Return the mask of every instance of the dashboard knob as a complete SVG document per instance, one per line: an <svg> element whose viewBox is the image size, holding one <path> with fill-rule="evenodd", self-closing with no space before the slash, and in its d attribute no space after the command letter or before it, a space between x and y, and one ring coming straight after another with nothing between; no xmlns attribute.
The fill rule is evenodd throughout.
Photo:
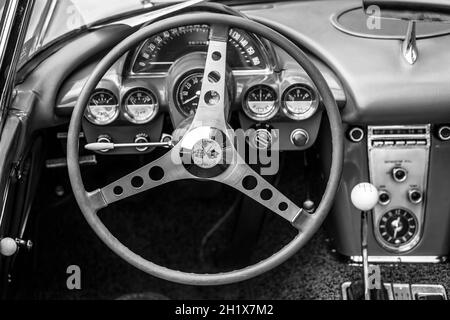
<svg viewBox="0 0 450 320"><path fill-rule="evenodd" d="M406 181L408 174L406 169L399 167L395 167L392 172L392 176L395 181L399 183Z"/></svg>
<svg viewBox="0 0 450 320"><path fill-rule="evenodd" d="M391 197L388 191L384 190L381 190L379 193L379 203L384 206L388 205L390 203L391 199Z"/></svg>
<svg viewBox="0 0 450 320"><path fill-rule="evenodd" d="M14 239L10 238L3 238L0 242L0 252L2 256L8 257L12 256L16 253L18 249L18 245L16 241Z"/></svg>
<svg viewBox="0 0 450 320"><path fill-rule="evenodd" d="M439 138L443 141L449 141L450 139L450 126L448 126L447 125L439 128L438 133Z"/></svg>
<svg viewBox="0 0 450 320"><path fill-rule="evenodd" d="M100 135L97 139L97 143L108 143L108 144L112 143L112 140L110 136L106 135ZM104 149L106 150L101 150L99 151L105 153L109 151L109 149Z"/></svg>
<svg viewBox="0 0 450 320"><path fill-rule="evenodd" d="M145 144L150 142L149 139L148 135L144 134L138 134L135 138L134 143L139 144ZM136 150L139 152L144 152L148 150L150 148L148 147L136 147Z"/></svg>
<svg viewBox="0 0 450 320"><path fill-rule="evenodd" d="M309 135L305 130L301 129L297 129L293 131L291 135L291 143L298 147L304 147L308 144L309 140Z"/></svg>
<svg viewBox="0 0 450 320"><path fill-rule="evenodd" d="M369 183L361 183L354 187L351 193L351 200L353 204L358 210L363 211L369 211L373 209L377 204L379 199L379 195L378 191L375 186Z"/></svg>
<svg viewBox="0 0 450 320"><path fill-rule="evenodd" d="M423 198L423 194L420 190L416 189L413 189L408 191L408 198L411 203L415 204L419 204L422 202Z"/></svg>

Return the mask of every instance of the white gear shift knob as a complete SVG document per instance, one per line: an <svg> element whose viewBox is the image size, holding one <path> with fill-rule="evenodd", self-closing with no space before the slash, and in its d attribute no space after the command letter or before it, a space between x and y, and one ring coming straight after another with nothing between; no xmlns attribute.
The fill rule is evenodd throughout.
<svg viewBox="0 0 450 320"><path fill-rule="evenodd" d="M369 211L375 208L376 204L378 203L378 199L379 195L376 187L369 183L361 183L354 187L351 194L351 200L354 206L361 211Z"/></svg>

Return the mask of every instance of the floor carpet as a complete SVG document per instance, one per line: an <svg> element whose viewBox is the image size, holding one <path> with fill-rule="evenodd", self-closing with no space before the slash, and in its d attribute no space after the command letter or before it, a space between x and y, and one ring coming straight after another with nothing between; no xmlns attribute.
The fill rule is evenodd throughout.
<svg viewBox="0 0 450 320"><path fill-rule="evenodd" d="M108 249L96 236L86 223L75 202L70 196L55 206L55 200L45 199L52 206L35 212L38 227L35 242L35 267L28 287L20 292L27 292L27 299L116 299L122 296L152 292L166 296L172 299L341 299L341 287L342 282L360 279L360 269L348 265L334 253L323 229L305 247L286 263L262 276L239 284L217 287L198 287L173 284L147 275L124 262ZM209 272L222 271L215 266L213 257L225 247L230 239L233 217L213 236L206 249L208 259L204 263L199 261L199 248L203 237L226 212L238 195L235 191L213 185L204 186L185 182L166 186L110 207L100 214L103 221L119 239L137 253L155 262L184 271ZM450 287L450 268L448 264L440 265L413 265L389 267L382 267L384 282L435 283ZM288 242L296 234L290 225L271 214L266 219L261 238L255 252L254 261L267 257ZM69 291L66 285L67 275L66 271L69 265L77 265L81 268L82 290ZM288 196L293 195L301 188L288 175L281 180L281 188ZM219 193L221 197L191 197L193 191L197 195ZM299 176L306 174L300 170Z"/></svg>

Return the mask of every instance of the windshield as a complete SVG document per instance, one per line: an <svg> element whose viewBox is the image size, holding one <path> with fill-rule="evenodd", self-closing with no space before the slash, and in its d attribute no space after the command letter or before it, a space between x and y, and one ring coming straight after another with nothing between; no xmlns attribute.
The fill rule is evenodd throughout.
<svg viewBox="0 0 450 320"><path fill-rule="evenodd" d="M57 39L71 32L108 18L141 10L148 10L156 5L182 2L179 0L76 0L36 0L35 2L19 64L19 68L43 47ZM218 2L231 3L236 4L254 2L264 2L268 0L248 0L244 1L215 1Z"/></svg>
<svg viewBox="0 0 450 320"><path fill-rule="evenodd" d="M98 0L94 1L90 0L36 0L26 36L21 62L22 64L42 47L56 39L72 31L77 30L105 18L137 10L154 7L155 3L168 2L174 2L172 1L127 0Z"/></svg>

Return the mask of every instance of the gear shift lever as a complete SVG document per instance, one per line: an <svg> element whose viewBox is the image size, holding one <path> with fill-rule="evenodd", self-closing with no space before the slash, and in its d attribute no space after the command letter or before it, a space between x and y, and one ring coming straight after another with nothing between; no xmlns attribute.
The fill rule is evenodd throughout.
<svg viewBox="0 0 450 320"><path fill-rule="evenodd" d="M361 211L361 249L363 264L364 293L365 300L370 300L369 277L368 247L367 243L368 229L368 215L370 211L374 209L378 201L378 190L372 184L368 183L361 183L354 187L351 194L351 200L354 206Z"/></svg>

